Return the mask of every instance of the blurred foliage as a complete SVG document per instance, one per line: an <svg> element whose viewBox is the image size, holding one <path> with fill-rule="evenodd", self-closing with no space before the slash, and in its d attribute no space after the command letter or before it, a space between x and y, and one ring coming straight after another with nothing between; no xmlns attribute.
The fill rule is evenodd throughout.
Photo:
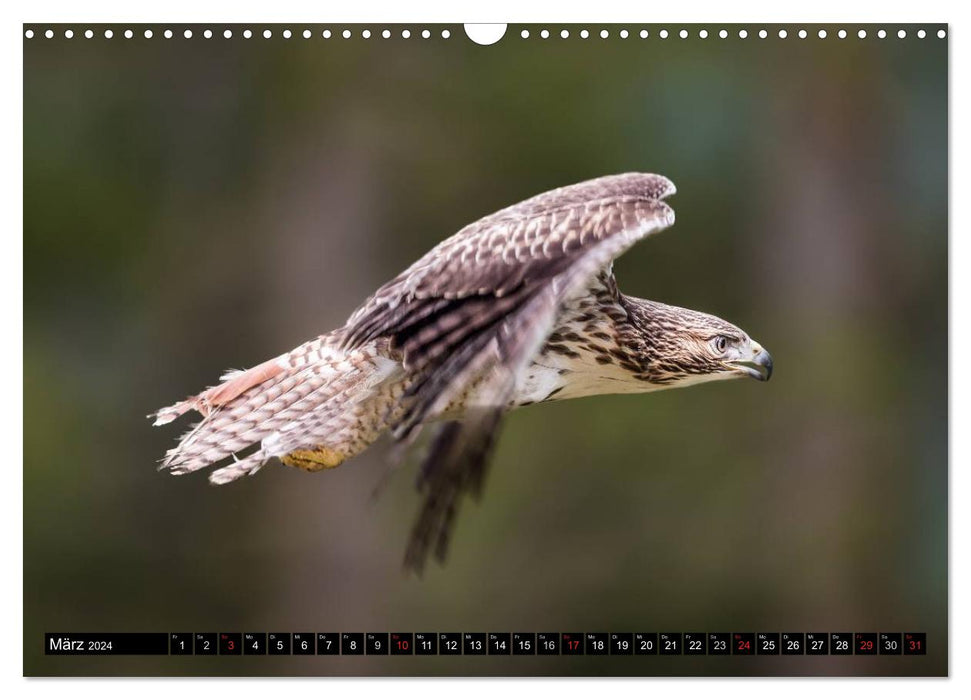
<svg viewBox="0 0 971 700"><path fill-rule="evenodd" d="M521 40L516 26L494 47L475 46L454 26L451 39L272 39L146 39L26 40L24 87L25 673L32 674L844 674L943 674L947 647L947 46L941 40L715 40L649 38L573 39ZM508 419L481 503L463 508L448 565L413 581L399 571L404 542L418 503L409 466L374 504L367 498L384 470L382 444L339 470L310 475L272 463L251 480L214 490L202 474L176 479L153 469L178 433L150 427L145 414L211 383L227 367L250 366L339 325L368 293L467 222L545 189L629 169L664 173L677 183L677 227L627 254L615 267L625 292L716 313L739 324L774 353L777 371L771 383L731 382L648 396L606 396L523 409ZM568 631L672 630L928 631L927 658L443 658L83 659L43 657L44 631Z"/></svg>

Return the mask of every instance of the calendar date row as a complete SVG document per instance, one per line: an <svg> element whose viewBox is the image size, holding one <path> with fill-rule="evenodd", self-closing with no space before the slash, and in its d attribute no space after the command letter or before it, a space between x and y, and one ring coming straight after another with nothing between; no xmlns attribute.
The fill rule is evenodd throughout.
<svg viewBox="0 0 971 700"><path fill-rule="evenodd" d="M794 655L926 655L926 633L868 632L807 633L695 632L563 632L532 633L486 632L309 633L174 633L170 635L170 654L221 655L334 655L349 656L420 655L487 656L510 655L602 656L671 655L745 656Z"/></svg>

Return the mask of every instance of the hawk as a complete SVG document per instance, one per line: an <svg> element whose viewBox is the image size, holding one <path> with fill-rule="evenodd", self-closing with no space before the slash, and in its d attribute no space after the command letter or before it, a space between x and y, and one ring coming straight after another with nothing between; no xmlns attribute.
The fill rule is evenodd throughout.
<svg viewBox="0 0 971 700"><path fill-rule="evenodd" d="M408 543L404 567L420 573L430 553L443 562L458 507L465 494L480 495L488 457L503 418L510 409L531 404L600 394L648 392L740 377L768 380L773 370L771 355L739 328L713 315L628 296L618 290L611 263L635 243L674 224L675 214L665 199L676 193L672 182L659 174L630 173L603 177L546 192L482 218L445 240L367 299L342 327L245 371L230 371L221 383L153 414L156 426L166 424L192 409L203 416L164 457L160 468L179 475L220 464L208 479L217 485L257 472L271 457L308 472L337 467L389 432L400 446L409 446L426 423L436 427L418 474L418 488L425 498Z"/></svg>

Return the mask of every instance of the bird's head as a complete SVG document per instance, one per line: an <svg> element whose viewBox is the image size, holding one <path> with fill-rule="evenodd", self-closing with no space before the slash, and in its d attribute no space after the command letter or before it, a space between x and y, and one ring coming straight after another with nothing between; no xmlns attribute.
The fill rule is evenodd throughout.
<svg viewBox="0 0 971 700"><path fill-rule="evenodd" d="M744 377L765 381L771 377L773 366L772 356L745 332L736 326L713 315L649 301L624 297L624 303L630 319L633 336L629 341L638 351L637 364L642 368L637 378L665 388L682 386L711 381Z"/></svg>

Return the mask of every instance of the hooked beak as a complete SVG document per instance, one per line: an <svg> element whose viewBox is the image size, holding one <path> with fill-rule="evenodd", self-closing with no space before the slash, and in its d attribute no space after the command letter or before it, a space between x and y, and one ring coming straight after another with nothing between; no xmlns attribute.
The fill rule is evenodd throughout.
<svg viewBox="0 0 971 700"><path fill-rule="evenodd" d="M773 369L773 361L771 355L759 345L753 341L752 345L753 357L749 360L740 360L729 363L747 375L760 381L768 381L771 377Z"/></svg>

